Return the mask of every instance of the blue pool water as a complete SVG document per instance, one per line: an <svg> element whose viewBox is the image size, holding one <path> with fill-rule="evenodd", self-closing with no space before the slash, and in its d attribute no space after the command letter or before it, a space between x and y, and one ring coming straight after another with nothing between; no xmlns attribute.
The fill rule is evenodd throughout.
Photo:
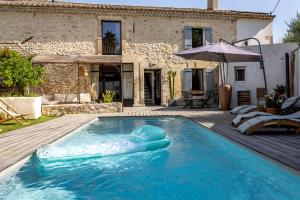
<svg viewBox="0 0 300 200"><path fill-rule="evenodd" d="M199 126L184 118L159 117L161 118L114 118L102 119L82 129L64 140L46 147L47 153L43 156L54 157L69 157L81 155L82 158L66 160L42 160L35 153L31 158L20 170L9 176L0 179L0 199L26 199L30 200L41 199L122 199L173 199L234 200L300 200L300 176L229 141L205 128ZM165 148L159 148L154 151L141 148L137 151L133 151L140 145L132 141L132 131L144 125L152 125L162 128L166 133L166 140L170 140L170 145ZM85 155L94 155L96 154L107 155L103 157L85 158Z"/></svg>

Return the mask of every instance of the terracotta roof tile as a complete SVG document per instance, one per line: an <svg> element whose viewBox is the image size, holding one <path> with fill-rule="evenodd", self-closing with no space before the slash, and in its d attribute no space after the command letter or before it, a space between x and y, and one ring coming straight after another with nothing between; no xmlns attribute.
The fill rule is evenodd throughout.
<svg viewBox="0 0 300 200"><path fill-rule="evenodd" d="M23 8L42 9L46 8L63 9L88 9L96 11L103 10L111 11L115 11L128 13L133 12L136 14L140 14L157 15L161 16L161 15L174 17L179 16L195 17L200 16L218 17L222 16L223 17L240 18L259 19L272 20L275 16L268 13L252 12L237 11L229 10L214 10L191 8L185 8L163 7L137 6L119 5L96 4L80 3L55 2L55 3L50 2L22 1L6 1L0 0L0 7L5 8Z"/></svg>

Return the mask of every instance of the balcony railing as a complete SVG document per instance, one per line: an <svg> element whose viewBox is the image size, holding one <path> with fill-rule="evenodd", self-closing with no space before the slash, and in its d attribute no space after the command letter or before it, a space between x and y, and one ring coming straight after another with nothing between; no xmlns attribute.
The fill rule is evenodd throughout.
<svg viewBox="0 0 300 200"><path fill-rule="evenodd" d="M102 45L102 54L107 55L117 55L121 54L120 50L120 46L116 44L118 43L114 42L106 42L104 41Z"/></svg>

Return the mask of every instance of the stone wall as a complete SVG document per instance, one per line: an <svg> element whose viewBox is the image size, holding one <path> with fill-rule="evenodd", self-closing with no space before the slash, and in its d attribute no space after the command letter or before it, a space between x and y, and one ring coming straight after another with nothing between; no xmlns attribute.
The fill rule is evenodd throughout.
<svg viewBox="0 0 300 200"><path fill-rule="evenodd" d="M79 70L79 85L80 93L89 93L91 88L91 82L90 65L84 64L80 64L79 69L77 64L45 64L45 79L44 83L41 88L43 94L51 95L56 94L69 94L78 93L78 68Z"/></svg>
<svg viewBox="0 0 300 200"><path fill-rule="evenodd" d="M42 105L42 115L47 116L60 116L66 114L94 114L109 113L122 112L122 103L116 102L112 103L108 103L94 104L67 104L47 105Z"/></svg>

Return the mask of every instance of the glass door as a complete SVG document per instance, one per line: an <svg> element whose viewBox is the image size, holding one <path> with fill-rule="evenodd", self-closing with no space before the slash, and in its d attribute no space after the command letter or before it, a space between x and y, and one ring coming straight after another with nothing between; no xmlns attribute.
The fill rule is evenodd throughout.
<svg viewBox="0 0 300 200"><path fill-rule="evenodd" d="M99 81L100 83L99 90L100 98L101 98L103 93L107 90L110 90L115 92L115 96L114 100L119 101L121 101L122 97L121 84L121 74L120 69L121 71L121 66L119 65L100 65Z"/></svg>
<svg viewBox="0 0 300 200"><path fill-rule="evenodd" d="M133 69L133 64L122 64L122 88L123 100L124 106L131 106L133 105L134 87Z"/></svg>

